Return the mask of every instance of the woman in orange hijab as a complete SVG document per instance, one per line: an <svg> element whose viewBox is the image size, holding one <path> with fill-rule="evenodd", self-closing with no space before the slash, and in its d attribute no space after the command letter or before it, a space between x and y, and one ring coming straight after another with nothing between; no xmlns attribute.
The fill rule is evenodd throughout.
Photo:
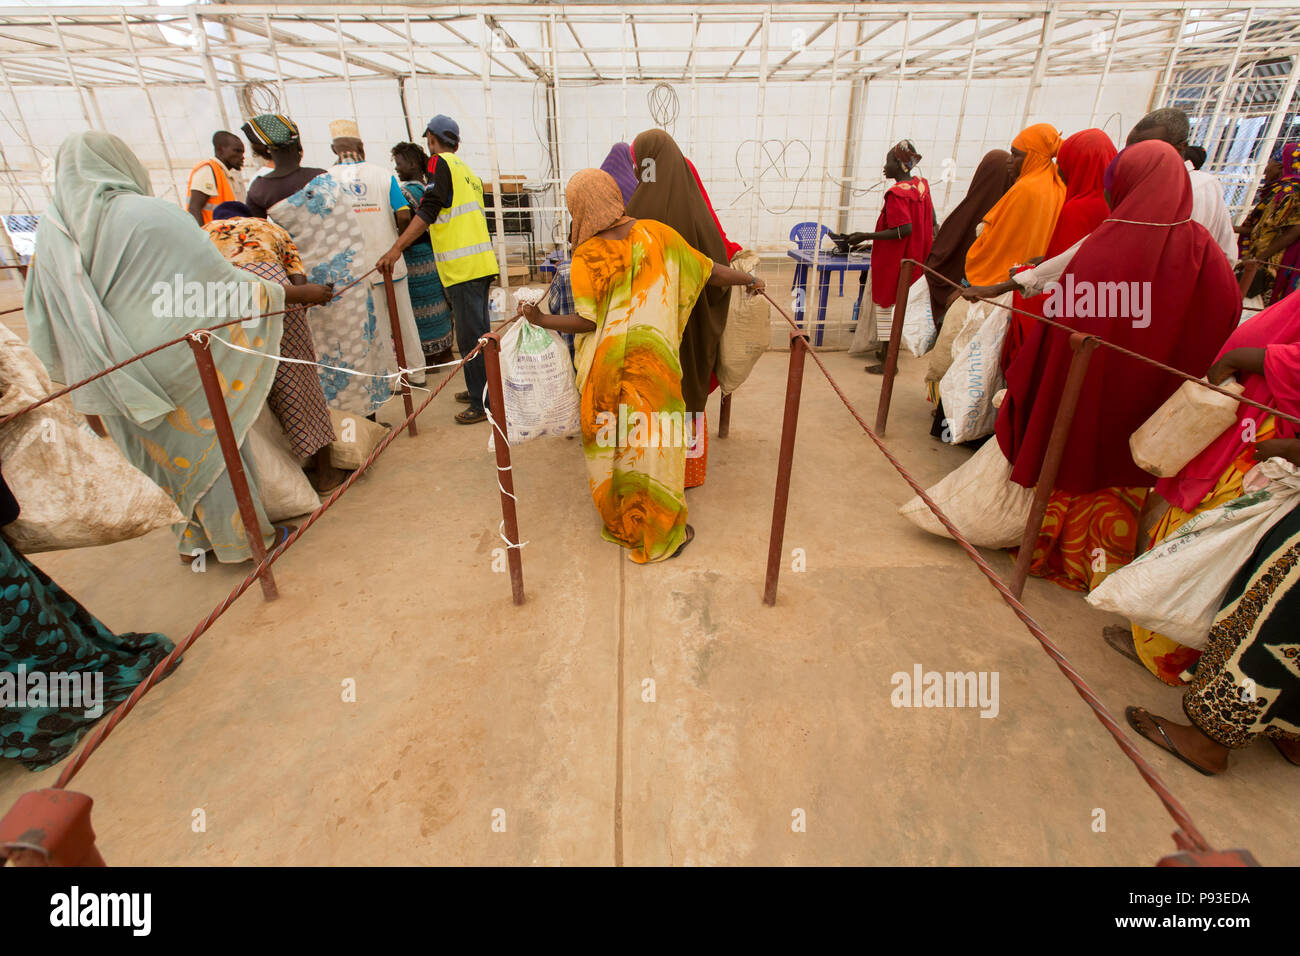
<svg viewBox="0 0 1300 956"><path fill-rule="evenodd" d="M994 285L1006 279L1011 266L1044 254L1054 230L1066 193L1066 186L1059 176L1054 159L1062 144L1060 133L1050 124L1036 124L1018 133L1011 145L1011 171L1017 175L1014 185L984 217L982 230L967 254L965 272L967 280L972 286Z"/></svg>

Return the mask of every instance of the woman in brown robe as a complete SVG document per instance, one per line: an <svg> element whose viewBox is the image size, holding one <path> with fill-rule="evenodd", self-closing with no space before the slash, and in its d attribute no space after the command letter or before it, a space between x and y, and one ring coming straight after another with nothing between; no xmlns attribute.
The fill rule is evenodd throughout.
<svg viewBox="0 0 1300 956"><path fill-rule="evenodd" d="M631 217L655 220L671 227L692 247L717 263L728 263L727 247L709 206L705 201L687 160L671 136L663 130L653 129L639 134L631 144L638 183L625 212ZM714 373L719 351L719 342L726 323L730 300L730 287L708 286L699 297L687 323L681 342L682 390L687 412L703 414L709 392L716 384ZM696 462L705 463L706 457L688 461L688 473ZM703 482L700 474L697 481L688 480L687 488Z"/></svg>
<svg viewBox="0 0 1300 956"><path fill-rule="evenodd" d="M987 213L1008 190L1014 181L1009 164L1011 159L1009 151L997 149L987 153L976 168L966 195L945 219L936 234L925 265L953 282L959 283L963 280L966 255L976 238L976 227ZM948 300L954 291L952 286L935 276L927 273L926 278L930 288L933 318L937 327L941 327Z"/></svg>

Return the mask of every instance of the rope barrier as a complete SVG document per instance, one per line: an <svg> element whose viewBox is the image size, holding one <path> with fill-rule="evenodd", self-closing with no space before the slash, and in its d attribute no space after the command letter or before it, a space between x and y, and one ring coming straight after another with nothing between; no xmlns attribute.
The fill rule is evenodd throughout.
<svg viewBox="0 0 1300 956"><path fill-rule="evenodd" d="M0 417L1 426L48 403L126 366L165 349L186 342L194 333L211 332L237 324L285 314L295 309L310 307L299 305L294 305L281 310L256 316L238 318L186 333L124 360L75 383L66 386L21 409ZM378 269L372 269L336 291L330 301L335 301L345 292L351 289Z"/></svg>
<svg viewBox="0 0 1300 956"><path fill-rule="evenodd" d="M380 442L362 464L282 542L268 553L262 561L174 648L132 692L129 697L116 707L97 725L81 748L65 765L54 787L64 789L112 731L130 712L149 690L153 688L227 609L345 493L391 443L433 400L468 362L481 352L483 346L480 342L469 354L462 358L431 394ZM200 330L190 334L201 336L208 330Z"/></svg>
<svg viewBox="0 0 1300 956"><path fill-rule="evenodd" d="M1203 387L1229 397L1238 402L1249 405L1269 413L1280 419L1300 426L1300 419L1277 409L1235 393L1121 346L1093 333L1086 333L1100 345L1125 356L1155 367L1184 380L1193 382ZM1074 334L1080 330L1038 314L1008 305L1003 305L994 299L976 295L974 299L1019 315L1029 317L1070 334ZM939 278L957 290L968 289L914 259L906 258L901 261L909 263Z"/></svg>
<svg viewBox="0 0 1300 956"><path fill-rule="evenodd" d="M899 461L862 417L834 379L816 351L808 347L805 351L818 366L832 388L853 417L890 463L958 543L1069 681L1125 754L1196 849L1207 851L1212 849L1185 809L1130 740L1097 695L997 574L929 496L921 485ZM767 292L763 291L764 295L796 332L803 332L794 321Z"/></svg>

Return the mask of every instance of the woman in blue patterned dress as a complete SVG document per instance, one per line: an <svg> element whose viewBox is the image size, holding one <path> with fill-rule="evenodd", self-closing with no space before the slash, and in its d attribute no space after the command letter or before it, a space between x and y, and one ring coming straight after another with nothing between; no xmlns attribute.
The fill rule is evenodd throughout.
<svg viewBox="0 0 1300 956"><path fill-rule="evenodd" d="M420 336L425 365L431 365L451 362L454 335L451 310L438 274L430 240L427 236L418 240L404 251L410 297ZM429 159L423 148L416 143L404 142L393 147L392 154L395 170L402 190L413 210L418 207L426 185L425 180Z"/></svg>

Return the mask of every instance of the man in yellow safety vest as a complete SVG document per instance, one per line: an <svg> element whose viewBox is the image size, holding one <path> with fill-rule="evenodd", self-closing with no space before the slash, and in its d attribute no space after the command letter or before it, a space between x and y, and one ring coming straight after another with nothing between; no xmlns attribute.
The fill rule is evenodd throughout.
<svg viewBox="0 0 1300 956"><path fill-rule="evenodd" d="M458 349L462 357L474 349L480 337L489 331L488 292L499 270L487 228L482 182L456 153L460 143L458 123L440 114L430 121L424 135L431 155L429 183L411 221L396 242L376 263L383 273L391 270L406 248L427 232L434 250L436 267L452 310ZM455 397L469 406L454 417L458 424L471 424L486 420L482 397L487 380L482 355L465 365L466 390Z"/></svg>

